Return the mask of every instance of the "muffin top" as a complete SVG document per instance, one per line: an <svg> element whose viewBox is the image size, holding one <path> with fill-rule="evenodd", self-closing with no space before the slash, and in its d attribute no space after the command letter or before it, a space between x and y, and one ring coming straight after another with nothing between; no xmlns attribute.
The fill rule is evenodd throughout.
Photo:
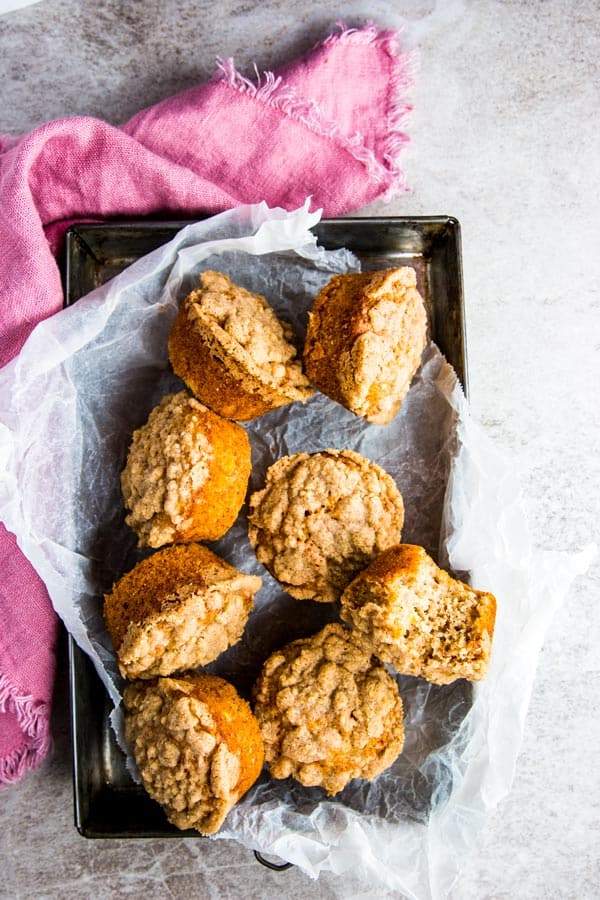
<svg viewBox="0 0 600 900"><path fill-rule="evenodd" d="M241 572L200 544L170 545L139 562L114 585L104 602L104 616L116 651L121 675L130 678L148 678L158 675L166 675L210 663L240 638L252 606L254 594L260 589L261 579Z"/></svg>
<svg viewBox="0 0 600 900"><path fill-rule="evenodd" d="M250 470L250 445L245 431L238 425L218 416L184 391L164 397L151 412L146 423L134 432L125 467L121 476L121 485L126 506L130 511L125 521L138 533L140 546L159 547L168 543L189 540L217 540L233 522L243 502Z"/></svg>
<svg viewBox="0 0 600 900"><path fill-rule="evenodd" d="M383 549L399 541L404 517L403 501L395 482L382 468L353 451L328 449L314 454L301 453L281 458L268 469L264 488L250 497L249 535L258 559L293 597L327 602L337 600L349 581Z"/></svg>
<svg viewBox="0 0 600 900"><path fill-rule="evenodd" d="M189 673L177 678L163 678L130 684L124 691L126 737L138 766L142 780L149 794L162 805L170 822L181 829L193 828L204 834L211 834L218 830L230 810L260 775L264 759L263 744L257 722L248 705L228 682L215 676Z"/></svg>
<svg viewBox="0 0 600 900"><path fill-rule="evenodd" d="M169 355L173 369L203 403L227 418L246 420L281 406L297 401L303 402L313 394L293 344L292 327L279 319L264 297L236 284L223 273L207 269L200 277L201 286L184 298L169 335Z"/></svg>
<svg viewBox="0 0 600 900"><path fill-rule="evenodd" d="M336 794L352 779L358 777L370 779L388 767L401 752L404 741L402 701L395 681L358 635L337 624L330 624L313 636L293 642L273 654L266 662L254 690L254 708L265 743L265 755L271 774L277 778L294 777L306 786L323 786L329 794Z"/></svg>
<svg viewBox="0 0 600 900"><path fill-rule="evenodd" d="M306 371L313 384L330 397L356 414L378 424L388 424L397 413L420 363L421 355L426 343L427 315L423 301L417 289L415 270L409 266L374 272L354 273L334 276L318 295L311 310L304 352Z"/></svg>
<svg viewBox="0 0 600 900"><path fill-rule="evenodd" d="M292 342L293 334L290 324L280 321L263 296L253 293L231 281L230 277L209 269L201 274L201 289L190 294L186 300L187 317L199 331L226 352L233 365L237 364L249 376L254 377L275 390L286 392L295 399L304 399L310 391Z"/></svg>

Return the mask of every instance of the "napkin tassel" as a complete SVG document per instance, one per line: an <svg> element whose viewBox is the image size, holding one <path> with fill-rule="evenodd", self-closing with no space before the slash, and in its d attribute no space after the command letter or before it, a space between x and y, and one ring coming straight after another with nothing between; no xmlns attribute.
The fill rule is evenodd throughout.
<svg viewBox="0 0 600 900"><path fill-rule="evenodd" d="M50 714L49 703L37 701L32 696L22 696L5 675L0 675L0 714L14 714L26 740L25 746L17 748L0 760L0 785L18 782L28 770L38 767L45 757L51 745L49 722Z"/></svg>
<svg viewBox="0 0 600 900"><path fill-rule="evenodd" d="M275 77L272 71L259 72L255 64L255 82L244 76L236 69L233 58L217 58L217 69L213 80L224 83L233 89L279 110L318 134L335 141L366 168L369 180L390 182L382 199L389 200L398 193L409 191L401 161L411 137L405 131L412 113L413 106L405 100L405 96L412 86L417 65L417 55L413 50L400 55L398 32L394 30L381 30L371 23L361 29L347 28L343 22L337 22L340 33L330 35L314 47L326 49L338 43L371 44L380 48L391 57L390 95L386 115L387 131L381 161L365 143L363 135L358 131L349 136L342 132L336 122L326 119L316 99L301 97L293 87L285 84L282 76Z"/></svg>

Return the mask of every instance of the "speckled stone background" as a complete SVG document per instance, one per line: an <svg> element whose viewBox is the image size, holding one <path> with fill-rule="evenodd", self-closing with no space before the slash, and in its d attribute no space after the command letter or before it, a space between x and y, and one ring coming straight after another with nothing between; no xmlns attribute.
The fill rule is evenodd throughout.
<svg viewBox="0 0 600 900"><path fill-rule="evenodd" d="M520 469L530 523L538 546L571 550L597 539L600 498L600 309L598 292L600 271L600 9L596 0L514 0L319 2L142 0L43 0L38 4L0 16L0 131L18 134L54 117L88 113L118 123L141 108L210 76L216 56L234 56L241 70L274 67L307 49L341 18L351 25L373 19L383 26L397 26L408 18L407 40L420 46L421 68L414 90L413 147L407 162L413 193L386 205L372 205L364 214L452 214L462 222L471 395L474 414ZM466 862L452 899L542 898L583 900L600 897L599 848L598 599L599 561L577 580L551 627L541 654L513 789L484 830L480 853ZM260 867L249 852L232 843L204 841L86 842L73 827L66 661L63 641L53 721L55 745L50 759L20 784L0 793L0 898L250 898L358 897L355 887L329 874L315 883L294 869L278 875Z"/></svg>

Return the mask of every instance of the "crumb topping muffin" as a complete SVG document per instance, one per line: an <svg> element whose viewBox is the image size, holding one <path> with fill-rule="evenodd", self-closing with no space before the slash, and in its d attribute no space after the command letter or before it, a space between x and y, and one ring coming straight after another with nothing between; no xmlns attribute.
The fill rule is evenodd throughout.
<svg viewBox="0 0 600 900"><path fill-rule="evenodd" d="M302 370L301 362L292 343L293 334L290 325L279 320L263 296L255 294L234 283L224 274L209 270L201 274L201 287L188 295L183 301L169 336L169 353L173 369L200 400L216 412L228 418L246 420L295 401L304 402L313 392Z"/></svg>
<svg viewBox="0 0 600 900"><path fill-rule="evenodd" d="M371 422L379 424L389 423L397 413L420 364L422 352L426 344L427 320L425 306L416 286L416 273L410 266L376 272L336 275L317 296L310 314L304 353L305 370L312 384L334 400Z"/></svg>
<svg viewBox="0 0 600 900"><path fill-rule="evenodd" d="M138 534L139 546L157 548L169 543L218 539L231 527L244 501L251 467L250 441L242 427L220 417L205 407L185 391L165 396L152 411L145 425L134 432L121 482L125 505L129 512L125 521Z"/></svg>
<svg viewBox="0 0 600 900"><path fill-rule="evenodd" d="M170 822L180 829L195 829L204 834L212 834L219 829L229 811L259 777L264 761L264 749L259 727L248 705L228 682L215 676L189 673L176 678L163 678L129 684L124 693L126 739L135 758L144 786L152 798L162 805Z"/></svg>
<svg viewBox="0 0 600 900"><path fill-rule="evenodd" d="M394 666L399 673L423 677L434 683L445 684L462 677L474 681L484 677L488 670L495 621L496 601L492 594L476 590L456 580L437 566L421 546L401 544L385 551L358 575L341 595L341 617L360 631L378 657Z"/></svg>
<svg viewBox="0 0 600 900"><path fill-rule="evenodd" d="M329 449L315 454L300 453L281 458L267 470L264 488L250 496L249 537L258 559L293 597L327 602L337 600L349 581L383 549L399 541L404 517L403 501L395 482L382 468L353 451Z"/></svg>
<svg viewBox="0 0 600 900"><path fill-rule="evenodd" d="M276 778L294 777L305 786L322 786L329 795L337 794L352 778L372 779L391 765L402 751L404 740L402 703L396 682L358 636L338 624L331 624L312 637L295 641L276 652L267 660L254 689L254 710L264 739L266 760L271 774Z"/></svg>
<svg viewBox="0 0 600 900"><path fill-rule="evenodd" d="M242 573L200 544L183 544L166 547L135 565L133 569L118 580L104 600L104 616L117 656L120 671L124 678L135 679L166 675L208 664L240 639L253 603L254 594L261 588L261 578Z"/></svg>

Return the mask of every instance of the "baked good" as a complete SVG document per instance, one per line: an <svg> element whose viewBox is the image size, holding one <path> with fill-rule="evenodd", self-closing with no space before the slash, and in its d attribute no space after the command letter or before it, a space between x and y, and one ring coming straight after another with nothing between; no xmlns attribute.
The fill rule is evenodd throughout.
<svg viewBox="0 0 600 900"><path fill-rule="evenodd" d="M181 676L134 682L126 687L124 694L126 739L136 761L143 785L152 798L162 805L169 821L179 829L195 829L203 834L212 834L219 829L229 811L259 777L264 761L263 743L257 722L249 706L227 681L212 675L188 673Z"/></svg>
<svg viewBox="0 0 600 900"><path fill-rule="evenodd" d="M201 287L191 292L183 301L170 333L168 344L172 368L200 400L219 414L229 418L247 420L294 401L305 401L313 392L305 376L293 345L291 327L278 319L265 298L235 284L225 274L206 270L200 277Z"/></svg>
<svg viewBox="0 0 600 900"><path fill-rule="evenodd" d="M383 552L348 585L341 598L341 617L360 631L380 659L393 665L399 673L421 677L438 684L447 684L461 677L475 681L484 677L488 669L495 621L496 601L492 594L476 590L456 580L437 566L422 547L409 544L400 544Z"/></svg>
<svg viewBox="0 0 600 900"><path fill-rule="evenodd" d="M399 541L404 517L403 501L395 482L381 467L353 451L329 449L315 454L301 453L281 458L267 470L264 488L251 495L249 503L249 537L258 559L293 597L327 602L337 600L349 581L383 549Z"/></svg>
<svg viewBox="0 0 600 900"><path fill-rule="evenodd" d="M312 384L332 399L371 422L379 424L389 423L397 413L420 364L421 356L426 343L427 317L423 301L416 287L416 276L413 268L401 267L376 272L336 275L319 293L310 312L304 355L305 370Z"/></svg>
<svg viewBox="0 0 600 900"><path fill-rule="evenodd" d="M404 740L402 703L396 682L358 636L337 623L328 625L314 636L292 642L275 653L266 661L254 689L254 710L264 739L266 760L271 774L277 779L292 776L306 786L321 786L331 795L338 793L352 778L372 779L391 765L402 751Z"/></svg>
<svg viewBox="0 0 600 900"><path fill-rule="evenodd" d="M104 600L104 616L116 652L121 674L130 679L155 677L207 665L240 639L253 603L254 596L262 584L260 578L242 573L200 544L170 545L139 562L115 584Z"/></svg>
<svg viewBox="0 0 600 900"><path fill-rule="evenodd" d="M121 476L121 484L126 508L130 511L125 521L137 533L140 547L158 548L165 544L218 539L231 527L244 501L251 468L251 449L247 435L242 427L213 413L185 391L168 395L152 410L146 423L134 432L125 467Z"/></svg>

